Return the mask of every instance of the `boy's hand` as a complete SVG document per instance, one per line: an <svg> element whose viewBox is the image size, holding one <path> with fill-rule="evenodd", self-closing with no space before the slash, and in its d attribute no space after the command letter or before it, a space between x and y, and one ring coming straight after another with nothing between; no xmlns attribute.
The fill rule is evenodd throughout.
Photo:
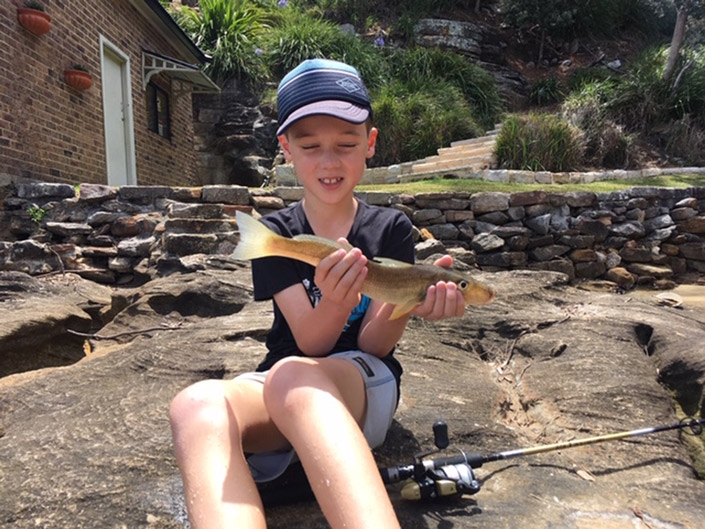
<svg viewBox="0 0 705 529"><path fill-rule="evenodd" d="M341 249L324 258L316 268L314 280L321 292L323 300L337 305L349 313L359 304L361 297L361 291L362 285L367 275L367 259L357 247L348 251ZM345 245L349 245L345 239L338 240Z"/></svg>
<svg viewBox="0 0 705 529"><path fill-rule="evenodd" d="M433 285L429 286L424 302L413 310L412 314L416 315L428 320L437 320L456 317L462 317L465 309L465 302L461 292L459 292L455 283L441 281ZM448 268L452 266L453 261L452 257L447 254L435 261L433 265Z"/></svg>

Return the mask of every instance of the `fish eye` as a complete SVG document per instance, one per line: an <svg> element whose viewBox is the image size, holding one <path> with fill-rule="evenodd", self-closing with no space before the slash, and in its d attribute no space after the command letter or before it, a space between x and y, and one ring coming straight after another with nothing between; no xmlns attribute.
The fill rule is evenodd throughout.
<svg viewBox="0 0 705 529"><path fill-rule="evenodd" d="M461 290L465 290L469 285L467 281L466 280L462 280L458 283L458 286Z"/></svg>

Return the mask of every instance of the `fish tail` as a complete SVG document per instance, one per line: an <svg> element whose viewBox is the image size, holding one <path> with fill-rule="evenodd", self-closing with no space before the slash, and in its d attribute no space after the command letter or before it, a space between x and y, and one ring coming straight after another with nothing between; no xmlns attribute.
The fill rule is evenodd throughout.
<svg viewBox="0 0 705 529"><path fill-rule="evenodd" d="M236 211L236 219L240 236L239 242L232 255L233 258L239 260L250 260L265 257L272 255L271 250L271 243L278 236L263 224L244 212Z"/></svg>

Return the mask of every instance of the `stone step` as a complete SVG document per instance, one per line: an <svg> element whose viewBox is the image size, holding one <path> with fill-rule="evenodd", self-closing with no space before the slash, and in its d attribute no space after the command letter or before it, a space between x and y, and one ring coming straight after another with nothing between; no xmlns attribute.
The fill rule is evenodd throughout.
<svg viewBox="0 0 705 529"><path fill-rule="evenodd" d="M465 158L461 160L438 161L425 163L415 164L412 168L412 174L440 171L447 171L452 169L461 168L479 170L489 168L493 162L492 158L485 156L473 158Z"/></svg>
<svg viewBox="0 0 705 529"><path fill-rule="evenodd" d="M480 141L476 141L472 143L464 144L451 144L451 146L439 148L437 152L440 154L447 153L471 151L478 149L483 149L488 147L493 148L496 143L495 138L483 137Z"/></svg>
<svg viewBox="0 0 705 529"><path fill-rule="evenodd" d="M460 154L453 156L436 156L427 158L412 165L411 171L413 172L420 166L425 166L429 164L439 164L472 165L484 161L493 161L494 157L492 151L475 154Z"/></svg>
<svg viewBox="0 0 705 529"><path fill-rule="evenodd" d="M450 147L457 147L471 145L490 141L494 142L499 131L489 131L486 135L474 138L473 138L451 142Z"/></svg>
<svg viewBox="0 0 705 529"><path fill-rule="evenodd" d="M237 231L238 227L234 218L217 218L213 219L201 218L171 218L166 220L164 224L164 231L170 233L191 233L195 234L222 233Z"/></svg>
<svg viewBox="0 0 705 529"><path fill-rule="evenodd" d="M174 219L216 219L226 217L234 217L236 211L242 209L242 206L238 206L226 204L213 203L201 204L196 204L178 203L170 203L167 209L168 217Z"/></svg>
<svg viewBox="0 0 705 529"><path fill-rule="evenodd" d="M428 157L423 161L435 161L435 159L447 160L467 158L482 156L492 156L494 152L494 143L490 144L478 144L472 148L460 149L449 148L439 149L438 154L439 155Z"/></svg>

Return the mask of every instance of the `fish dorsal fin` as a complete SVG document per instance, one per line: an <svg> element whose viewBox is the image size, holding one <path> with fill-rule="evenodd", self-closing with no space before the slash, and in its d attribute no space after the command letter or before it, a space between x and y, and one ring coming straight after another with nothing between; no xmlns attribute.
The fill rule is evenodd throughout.
<svg viewBox="0 0 705 529"><path fill-rule="evenodd" d="M335 241L314 235L306 234L300 234L293 237L294 240L306 242L314 242L320 244L324 244L333 248L343 248L343 245Z"/></svg>
<svg viewBox="0 0 705 529"><path fill-rule="evenodd" d="M381 257L376 257L371 260L384 266L398 268L410 268L414 266L409 263L404 262L389 258Z"/></svg>

